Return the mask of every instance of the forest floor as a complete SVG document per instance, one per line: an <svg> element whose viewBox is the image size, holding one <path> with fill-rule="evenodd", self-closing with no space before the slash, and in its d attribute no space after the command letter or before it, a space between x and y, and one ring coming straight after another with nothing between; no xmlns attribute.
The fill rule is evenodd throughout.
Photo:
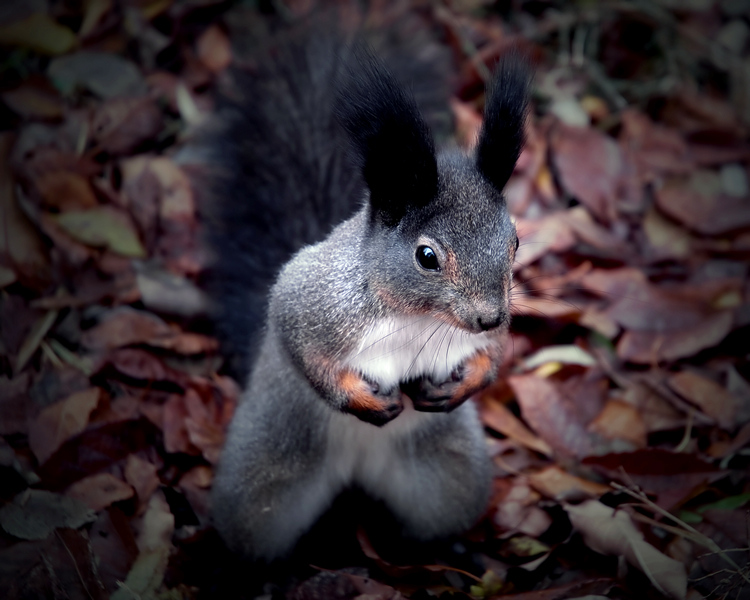
<svg viewBox="0 0 750 600"><path fill-rule="evenodd" d="M497 472L491 504L481 523L457 541L400 558L361 527L353 535L351 552L329 564L319 557L266 570L239 562L226 551L209 525L208 490L240 388L225 372L200 285L206 262L196 192L179 154L212 111L213 93L247 34L271 21L300 19L314 1L228 3L215 0L38 0L3 3L0 12L0 598L254 598L398 598L645 599L750 598L750 9L744 0L562 2L461 0L368 3L364 21L384 28L409 14L450 53L453 67L451 109L458 143L469 147L480 125L485 82L498 58L517 46L531 57L536 71L527 143L506 194L521 240L515 268L514 319L500 381L477 398Z"/></svg>

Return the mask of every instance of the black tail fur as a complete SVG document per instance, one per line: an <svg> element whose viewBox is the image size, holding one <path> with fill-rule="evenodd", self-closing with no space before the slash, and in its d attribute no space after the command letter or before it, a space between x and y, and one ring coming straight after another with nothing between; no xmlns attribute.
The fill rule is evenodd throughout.
<svg viewBox="0 0 750 600"><path fill-rule="evenodd" d="M359 68L358 60L373 68L361 52L357 59L343 35L308 25L271 42L251 72L237 69L232 73L231 84L219 103L217 124L206 141L210 152L204 207L207 217L207 242L215 254L209 273L210 291L216 305L218 334L223 340L231 372L243 381L247 376L262 334L267 295L281 266L302 246L322 240L336 224L348 218L361 205L366 189L356 157L349 150L349 140L333 112L338 92L345 92ZM391 55L388 64L402 81L413 87L420 106L425 106L429 115L437 115L436 106L447 106L445 70L440 53L429 55L428 60L406 62L407 50L396 49L389 39ZM414 39L401 41L401 46L412 46Z"/></svg>

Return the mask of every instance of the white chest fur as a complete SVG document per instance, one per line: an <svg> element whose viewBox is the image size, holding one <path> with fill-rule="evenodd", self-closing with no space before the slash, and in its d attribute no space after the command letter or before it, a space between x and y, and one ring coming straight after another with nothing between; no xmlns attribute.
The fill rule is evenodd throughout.
<svg viewBox="0 0 750 600"><path fill-rule="evenodd" d="M385 388L389 388L401 382L427 375L431 376L438 381L447 378L453 369L478 350L488 345L492 339L486 334L472 334L429 316L419 317L405 316L378 320L364 335L359 346L346 358L346 364Z"/></svg>

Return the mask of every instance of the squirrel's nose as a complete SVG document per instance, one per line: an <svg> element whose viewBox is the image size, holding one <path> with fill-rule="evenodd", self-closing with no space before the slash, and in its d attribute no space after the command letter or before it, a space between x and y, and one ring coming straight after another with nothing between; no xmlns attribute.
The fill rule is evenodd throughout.
<svg viewBox="0 0 750 600"><path fill-rule="evenodd" d="M494 329L498 327L504 323L506 319L505 311L501 309L496 309L498 310L481 315L477 317L477 324L482 331L486 331Z"/></svg>

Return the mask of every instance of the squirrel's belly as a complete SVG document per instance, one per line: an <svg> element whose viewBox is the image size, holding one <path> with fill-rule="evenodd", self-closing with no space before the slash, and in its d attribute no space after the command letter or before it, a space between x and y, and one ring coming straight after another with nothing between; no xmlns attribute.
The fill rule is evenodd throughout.
<svg viewBox="0 0 750 600"><path fill-rule="evenodd" d="M491 337L486 333L473 334L429 316L404 316L381 319L371 326L362 339L357 349L346 358L346 364L385 388L390 388L400 383L427 375L439 381L448 377L452 370L477 351L491 343Z"/></svg>

